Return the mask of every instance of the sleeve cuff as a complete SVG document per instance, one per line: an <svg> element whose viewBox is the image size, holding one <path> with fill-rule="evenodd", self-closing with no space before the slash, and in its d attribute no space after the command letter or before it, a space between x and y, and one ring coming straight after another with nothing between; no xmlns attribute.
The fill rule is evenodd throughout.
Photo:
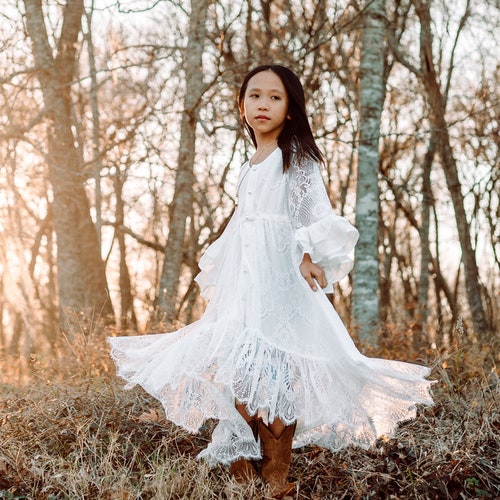
<svg viewBox="0 0 500 500"><path fill-rule="evenodd" d="M353 250L357 242L359 235L358 231L343 217L333 214L331 214L323 218L306 227L302 227L296 230L295 239L298 246L302 254L309 253L313 262L321 266L325 271L329 284L337 282L348 274L351 270L353 266L353 261L349 255Z"/></svg>

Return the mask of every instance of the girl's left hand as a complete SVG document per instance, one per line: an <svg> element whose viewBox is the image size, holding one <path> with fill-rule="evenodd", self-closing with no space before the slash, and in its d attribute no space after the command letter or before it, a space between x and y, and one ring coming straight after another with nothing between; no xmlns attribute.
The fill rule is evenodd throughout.
<svg viewBox="0 0 500 500"><path fill-rule="evenodd" d="M299 267L300 271L302 275L309 285L313 291L317 290L316 282L321 288L325 288L327 285L326 275L322 267L312 262L310 255L306 253L303 258L302 262Z"/></svg>

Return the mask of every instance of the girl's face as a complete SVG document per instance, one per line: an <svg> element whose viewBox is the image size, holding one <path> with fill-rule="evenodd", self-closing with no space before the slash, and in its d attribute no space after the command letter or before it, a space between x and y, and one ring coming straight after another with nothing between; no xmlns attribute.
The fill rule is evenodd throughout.
<svg viewBox="0 0 500 500"><path fill-rule="evenodd" d="M254 75L248 82L244 97L243 106L243 111L244 117L253 130L255 134L257 142L276 139L284 128L286 123L288 110L288 96L285 88L279 76L271 70L265 70Z"/></svg>

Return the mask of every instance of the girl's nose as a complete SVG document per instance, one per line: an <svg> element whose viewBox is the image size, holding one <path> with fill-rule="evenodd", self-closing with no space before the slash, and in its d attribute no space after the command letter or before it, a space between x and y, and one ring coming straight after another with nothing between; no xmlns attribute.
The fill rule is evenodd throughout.
<svg viewBox="0 0 500 500"><path fill-rule="evenodd" d="M268 109L268 104L266 100L261 100L259 103L259 104L258 108L261 109Z"/></svg>

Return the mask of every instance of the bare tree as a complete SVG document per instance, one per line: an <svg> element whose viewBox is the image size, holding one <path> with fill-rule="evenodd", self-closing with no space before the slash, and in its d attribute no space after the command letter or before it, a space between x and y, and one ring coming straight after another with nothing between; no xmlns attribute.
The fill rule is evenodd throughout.
<svg viewBox="0 0 500 500"><path fill-rule="evenodd" d="M190 13L177 2L157 2L133 13L114 3L99 13L99 20L113 16L113 24L92 22L90 9L82 37L74 2L65 4L27 1L25 21L42 3L49 53L44 72L38 54L35 64L23 28L23 18L11 0L12 14L4 17L0 41L0 105L5 118L0 124L0 191L0 228L19 226L19 231L0 231L0 245L25 255L28 272L20 276L17 259L8 270L0 264L3 297L22 297L18 303L3 302L3 342L18 353L46 338L57 309L56 264L57 245L77 236L71 231L61 233L61 221L71 220L83 237L89 227L90 218L74 220L74 212L90 213L103 234L101 245L114 304L126 312L122 325L141 327L158 303L162 265L170 269L172 317L181 322L195 320L205 305L193 280L201 251L219 234L234 205L237 169L252 146L243 138L236 103L237 88L248 69L266 60L293 66L304 84L313 128L327 160L323 173L335 211L351 218L357 210L362 238L378 227L379 312L387 333L401 331L413 336L417 351L431 340L444 345L466 301L466 275L458 243L450 256L443 241L459 236L448 223L456 217L436 133L441 125L430 116L431 101L422 78L422 60L413 35L422 26L412 0L388 1L385 24L393 51L386 54L383 74L388 83L380 134L374 122L360 116L359 81L368 75L361 67L364 3L340 0L253 0L238 3L220 0L206 9L203 44L196 57L204 67L186 63ZM497 95L494 56L478 40L492 40L493 18L475 7L464 17L463 32L478 41L478 49L464 54L464 38L453 35L461 15L444 2L431 3L434 72L444 103L449 144L453 151L471 243L484 287L480 287L489 323L498 318L499 248ZM372 205L373 226L363 227L361 207L356 210L357 140L365 137L365 147L380 143L380 156L370 163L371 189L379 187L378 206ZM333 302L348 323L353 275L338 285ZM62 285L90 290L75 270ZM478 74L477 80L449 78L464 66ZM193 10L192 24L203 18L201 0ZM76 43L63 60L62 39ZM62 252L60 257L79 259L78 239L72 254ZM179 145L183 119L191 128ZM98 238L91 235L85 242L98 248ZM56 188L58 172L69 181ZM185 82L194 90L187 101ZM69 109L67 121L54 123ZM456 61L451 54L455 41L458 47ZM56 152L66 157L56 164ZM365 109L373 101L364 96ZM360 300L363 310L369 302Z"/></svg>
<svg viewBox="0 0 500 500"><path fill-rule="evenodd" d="M192 0L188 39L184 60L185 84L184 110L182 117L178 159L174 195L169 214L169 230L160 282L157 305L159 312L159 318L163 321L171 322L175 320L179 278L181 274L183 248L186 232L186 225L188 217L192 214L194 177L193 171L196 151L196 129L198 122L200 101L205 87L202 61L204 50L204 43L206 36L206 15L212 0Z"/></svg>
<svg viewBox="0 0 500 500"><path fill-rule="evenodd" d="M431 182L431 171L436 149L436 142L434 134L432 134L429 143L424 159L422 167L422 207L421 224L419 229L421 249L420 266L420 275L418 291L418 321L421 329L419 335L415 335L413 340L414 346L417 350L421 347L425 338L427 338L427 325L428 313L430 266L432 257L429 238L430 226L431 208L434 204Z"/></svg>
<svg viewBox="0 0 500 500"><path fill-rule="evenodd" d="M127 255L125 239L125 233L119 229L124 225L124 211L123 188L124 180L118 168L114 180L114 186L116 202L116 213L115 217L116 231L116 239L118 243L119 257L119 279L120 301L120 328L124 330L130 329L137 330L138 324L134 309L132 289L129 270L127 262Z"/></svg>
<svg viewBox="0 0 500 500"><path fill-rule="evenodd" d="M385 57L385 29L386 17L384 0L375 0L366 2L363 15L363 27L361 61L359 142L356 213L356 223L360 232L360 237L355 254L353 301L354 314L358 335L361 340L372 345L377 341L379 318L379 309L378 290L379 286L378 271L378 226L379 192L378 182L380 122L385 94L384 63Z"/></svg>
<svg viewBox="0 0 500 500"><path fill-rule="evenodd" d="M48 154L49 174L54 194L54 225L57 238L57 255L59 306L63 327L69 311L93 311L106 317L114 313L109 298L104 266L100 253L99 243L95 227L90 217L89 204L83 185L82 158L75 144L72 115L71 86L74 74L84 1L78 0L67 3L63 11L63 22L54 57L46 28L41 0L25 0L27 30L32 42L33 55L36 66L36 73L41 85L49 125L48 142Z"/></svg>
<svg viewBox="0 0 500 500"><path fill-rule="evenodd" d="M420 74L429 104L430 114L429 118L436 136L436 141L443 168L453 204L460 242L465 275L466 291L475 332L479 335L486 334L490 329L486 317L482 301L482 290L474 251L471 242L471 232L464 205L464 199L458 174L457 165L451 145L446 118L446 92L442 91L436 74L432 43L431 17L429 2L422 0L414 0L414 6L420 22ZM467 2L466 10L459 27L460 32L469 14L469 2Z"/></svg>

